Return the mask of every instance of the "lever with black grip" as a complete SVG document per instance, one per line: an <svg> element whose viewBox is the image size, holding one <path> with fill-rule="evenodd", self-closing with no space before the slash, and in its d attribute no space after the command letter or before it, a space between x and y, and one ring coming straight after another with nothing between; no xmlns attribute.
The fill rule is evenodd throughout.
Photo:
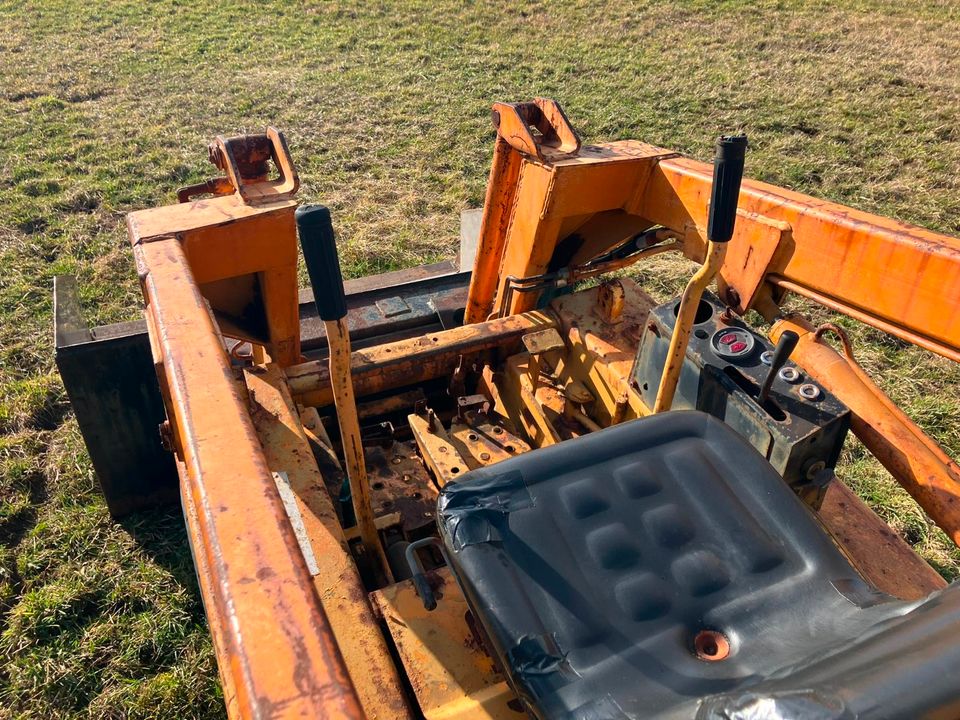
<svg viewBox="0 0 960 720"><path fill-rule="evenodd" d="M392 582L390 568L376 526L365 462L351 373L351 356L345 293L330 213L326 207L315 205L298 207L295 216L302 250L313 289L315 304L325 327L329 351L330 378L339 427L354 513L364 547L380 568L387 580Z"/></svg>
<svg viewBox="0 0 960 720"><path fill-rule="evenodd" d="M314 301L321 319L326 322L339 320L345 317L347 313L345 293L330 212L324 205L306 205L298 208L295 215L301 246L314 295Z"/></svg>
<svg viewBox="0 0 960 720"><path fill-rule="evenodd" d="M735 223L739 193L743 173L747 139L745 135L721 136L717 144L710 204L708 212L707 243L705 262L689 281L683 293L653 409L654 414L668 410L672 405L698 305L704 290L712 281L722 267L726 251L726 243L731 239Z"/></svg>
<svg viewBox="0 0 960 720"><path fill-rule="evenodd" d="M717 140L712 189L708 219L707 238L710 242L725 243L731 239L734 228L740 188L742 179L747 145L747 136L741 135L722 136Z"/></svg>
<svg viewBox="0 0 960 720"><path fill-rule="evenodd" d="M795 332L786 329L781 335L773 352L770 368L765 378L758 395L757 401L761 406L767 399L773 382L779 371L787 361L795 348L799 340L799 335Z"/></svg>

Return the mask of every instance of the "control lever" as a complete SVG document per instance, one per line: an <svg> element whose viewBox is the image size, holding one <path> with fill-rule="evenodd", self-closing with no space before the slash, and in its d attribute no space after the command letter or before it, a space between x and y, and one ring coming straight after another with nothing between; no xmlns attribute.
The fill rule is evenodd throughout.
<svg viewBox="0 0 960 720"><path fill-rule="evenodd" d="M773 353L769 370L762 384L757 400L761 406L765 403L767 399L774 380L780 370L787 361L793 351L796 347L799 340L799 335L795 332L787 330L781 334Z"/></svg>
<svg viewBox="0 0 960 720"><path fill-rule="evenodd" d="M345 318L347 314L346 300L330 213L324 205L300 206L295 213L300 242L313 290L315 305L325 326L329 350L330 376L354 512L363 545L370 556L378 561L385 576L392 582L390 568L375 524L351 373L351 355L349 333Z"/></svg>
<svg viewBox="0 0 960 720"><path fill-rule="evenodd" d="M703 292L722 267L726 251L726 243L730 241L735 227L737 208L748 140L745 135L721 136L717 142L710 204L708 213L707 234L708 245L704 263L689 281L683 293L653 409L654 414L671 409L695 317Z"/></svg>

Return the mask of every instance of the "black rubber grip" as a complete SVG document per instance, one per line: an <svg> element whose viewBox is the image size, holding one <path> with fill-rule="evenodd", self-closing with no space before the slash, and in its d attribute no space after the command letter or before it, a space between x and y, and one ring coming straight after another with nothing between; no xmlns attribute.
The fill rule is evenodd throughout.
<svg viewBox="0 0 960 720"><path fill-rule="evenodd" d="M330 212L324 205L306 205L298 208L295 213L300 242L313 291L315 304L321 319L325 321L334 321L345 317L347 313L345 294Z"/></svg>
<svg viewBox="0 0 960 720"><path fill-rule="evenodd" d="M795 331L785 330L780 337L772 355L770 367L758 396L758 401L762 404L766 399L770 391L773 382L777 374L787 361L799 342L799 336Z"/></svg>
<svg viewBox="0 0 960 720"><path fill-rule="evenodd" d="M719 243L725 243L731 239L735 224L738 199L744 166L745 151L747 147L747 135L722 136L717 143L707 231L708 240Z"/></svg>

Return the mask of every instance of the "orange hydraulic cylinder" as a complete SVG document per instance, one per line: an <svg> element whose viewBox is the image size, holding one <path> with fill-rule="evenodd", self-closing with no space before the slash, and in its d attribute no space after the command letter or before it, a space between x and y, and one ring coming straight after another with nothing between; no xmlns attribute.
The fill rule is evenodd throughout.
<svg viewBox="0 0 960 720"><path fill-rule="evenodd" d="M791 358L824 387L838 397L852 411L851 429L870 451L956 544L960 544L960 467L928 436L897 407L854 361L841 355L820 339L811 324L799 316L791 316L775 322L769 334L775 343L784 330L793 330L801 337Z"/></svg>

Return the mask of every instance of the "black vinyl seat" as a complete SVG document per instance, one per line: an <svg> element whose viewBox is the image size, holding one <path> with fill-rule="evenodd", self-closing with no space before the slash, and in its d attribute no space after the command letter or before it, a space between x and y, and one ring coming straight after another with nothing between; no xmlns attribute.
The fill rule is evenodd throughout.
<svg viewBox="0 0 960 720"><path fill-rule="evenodd" d="M905 603L880 593L860 578L808 511L761 456L728 427L704 413L673 412L630 422L471 472L443 489L438 505L439 526L452 569L509 680L531 714L540 719L711 718L960 718L960 589L952 586L920 603Z"/></svg>

